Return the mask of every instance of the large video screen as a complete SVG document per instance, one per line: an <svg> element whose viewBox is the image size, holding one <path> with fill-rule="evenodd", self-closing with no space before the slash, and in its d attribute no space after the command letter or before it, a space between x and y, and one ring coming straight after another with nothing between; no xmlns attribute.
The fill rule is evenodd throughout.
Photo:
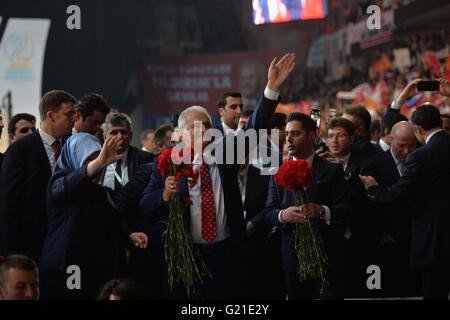
<svg viewBox="0 0 450 320"><path fill-rule="evenodd" d="M327 0L252 0L253 4L253 20L255 24L275 23L286 22L296 20L302 20L319 19L324 18L327 14Z"/></svg>

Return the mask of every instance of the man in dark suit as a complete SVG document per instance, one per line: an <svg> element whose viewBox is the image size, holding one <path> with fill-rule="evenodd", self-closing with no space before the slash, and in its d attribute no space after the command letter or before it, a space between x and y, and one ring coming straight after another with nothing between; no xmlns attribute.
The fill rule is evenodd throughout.
<svg viewBox="0 0 450 320"><path fill-rule="evenodd" d="M246 241L242 200L237 177L239 166L236 162L221 164L216 157L203 154L204 161L200 164L195 164L194 168L200 172L199 182L192 188L188 190L187 177L182 177L178 183L174 176L163 178L157 168L155 162L151 179L141 200L141 208L156 218L153 219L166 221L169 211L168 201L171 195L180 195L180 199L185 199L189 196L192 200L192 206L186 208L186 217L189 221L190 231L195 246L201 252L212 277L205 277L197 292L205 299L234 299L244 297L241 289L243 269L241 256L245 247ZM279 61L272 61L268 75L268 82L264 95L246 128L258 129L267 128L270 118L278 103L279 88L292 70L295 64L295 55L287 54ZM193 106L183 111L178 120L178 127L183 138L194 142L194 126L200 123L202 133L211 128L211 118L203 107ZM229 139L235 139L235 134L228 134L219 148L227 146ZM183 295L174 288L174 292L180 299ZM208 142L204 139L201 146L205 148ZM202 154L197 155L201 160Z"/></svg>
<svg viewBox="0 0 450 320"><path fill-rule="evenodd" d="M220 98L218 102L218 111L220 115L221 123L214 128L221 130L222 134L226 134L230 132L234 134L238 128L239 121L243 107L242 98L240 92L225 92Z"/></svg>
<svg viewBox="0 0 450 320"><path fill-rule="evenodd" d="M318 279L308 279L301 282L298 273L298 260L294 246L294 237L295 223L306 223L308 219L314 219L317 223L318 231L324 243L329 262L326 279L329 284L329 290L333 293L335 298L342 297L339 281L342 268L344 235L347 227L347 219L351 213L350 198L350 192L344 179L342 166L333 164L314 154L314 142L317 138L316 131L316 123L309 116L299 113L293 113L288 116L286 127L286 140L290 154L293 158L306 160L312 167L313 174L312 185L306 191L310 202L300 206L296 206L294 193L280 187L271 178L266 209L266 220L270 225L282 227L282 243L283 263L288 299L313 299L319 297L324 283Z"/></svg>
<svg viewBox="0 0 450 320"><path fill-rule="evenodd" d="M153 162L153 155L140 149L130 145L132 137L131 124L131 119L126 114L120 113L115 113L108 116L102 127L105 139L111 136L121 136L122 141L119 153L124 154L123 160L120 160L108 166L102 178L102 185L113 190L114 195L123 188L133 176L138 168L143 164Z"/></svg>
<svg viewBox="0 0 450 320"><path fill-rule="evenodd" d="M383 212L382 236L379 240L380 267L383 273L383 284L381 290L384 297L417 296L418 280L409 268L409 255L411 230L411 218L409 214L411 201L409 199L410 195L405 195L393 203L388 205L381 205L378 212ZM390 131L391 140L389 149L375 156L368 172L373 175L378 182L383 187L389 187L395 184L404 173L405 167L404 163L408 155L416 149L417 142L412 123L405 121L401 121L394 125Z"/></svg>
<svg viewBox="0 0 450 320"><path fill-rule="evenodd" d="M381 122L381 137L376 146L377 146L380 152L389 150L390 146L392 142L392 133L391 135L392 128L395 124L401 121L407 121L407 118L399 112L393 112L389 108L384 115Z"/></svg>
<svg viewBox="0 0 450 320"><path fill-rule="evenodd" d="M410 259L411 267L416 269L420 272L422 283L422 292L425 299L448 299L450 284L450 276L448 270L450 270L450 199L448 195L450 191L450 137L442 128L442 123L438 109L432 105L425 104L415 110L411 118L417 139L424 145L408 156L404 174L392 187L381 187L370 175L362 178L370 198L377 202L391 203L405 196L412 202L411 239L411 255ZM450 84L445 80L440 80L440 93L450 97Z"/></svg>
<svg viewBox="0 0 450 320"><path fill-rule="evenodd" d="M367 276L366 270L369 265L374 264L376 252L376 247L380 236L381 222L379 217L375 215L374 204L369 201L365 195L365 189L359 177L369 164L369 160L365 158L359 153L352 150L352 146L355 139L355 128L353 124L350 120L343 118L334 118L328 124L326 141L329 150L318 154L333 163L342 165L344 172L344 177L351 189L351 204L354 212L349 220L349 226L345 233L345 249L346 259L344 293L346 297L356 297L360 298L370 296L365 284Z"/></svg>
<svg viewBox="0 0 450 320"><path fill-rule="evenodd" d="M354 142L352 146L352 151L358 153L366 159L370 159L380 151L375 145L371 143L370 139L370 135L371 115L364 106L358 106L346 108L342 117L352 121L355 127L355 138Z"/></svg>
<svg viewBox="0 0 450 320"><path fill-rule="evenodd" d="M70 132L73 126L75 98L67 92L55 90L46 93L42 98L39 107L41 125L38 130L11 145L5 154L4 162L2 166L0 178L0 225L5 255L14 254L24 254L38 262L46 232L47 220L46 203L47 185L55 166L61 150L61 138Z"/></svg>

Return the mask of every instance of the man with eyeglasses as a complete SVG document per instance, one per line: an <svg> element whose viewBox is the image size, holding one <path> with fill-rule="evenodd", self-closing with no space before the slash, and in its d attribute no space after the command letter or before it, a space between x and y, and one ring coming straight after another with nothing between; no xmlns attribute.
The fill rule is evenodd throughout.
<svg viewBox="0 0 450 320"><path fill-rule="evenodd" d="M36 130L36 119L33 115L26 113L21 113L14 115L8 125L8 131L10 142L11 144L28 135L32 133Z"/></svg>
<svg viewBox="0 0 450 320"><path fill-rule="evenodd" d="M320 156L333 163L341 164L344 170L344 177L351 189L352 193L352 199L351 203L354 210L354 213L349 222L349 226L344 234L346 245L346 269L345 293L347 297L366 297L369 293L366 288L364 279L367 278L365 271L368 265L372 264L375 254L376 244L379 237L380 228L377 224L381 224L379 216L373 215L374 209L374 205L366 198L363 184L360 182L359 175L363 173L369 164L369 160L365 158L359 153L351 149L355 140L355 126L350 120L343 118L334 118L328 124L326 140L329 151L319 153Z"/></svg>

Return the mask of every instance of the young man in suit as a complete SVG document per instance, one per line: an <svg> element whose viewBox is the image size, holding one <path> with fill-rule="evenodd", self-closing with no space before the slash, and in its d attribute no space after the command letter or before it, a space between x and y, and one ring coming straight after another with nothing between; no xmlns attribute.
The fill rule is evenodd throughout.
<svg viewBox="0 0 450 320"><path fill-rule="evenodd" d="M450 267L450 198L446 195L450 194L450 137L442 127L439 110L431 104L425 104L416 109L411 118L416 137L423 146L409 155L406 161L404 174L392 187L382 187L370 176L362 177L369 196L372 200L383 203L391 203L406 195L412 201L411 240L411 267L419 271L422 282L422 293L425 299L448 299L450 284L450 277L448 271ZM440 79L440 94L450 97L450 82ZM414 93L417 88L418 81L414 81L403 90ZM400 98L406 95L400 94Z"/></svg>
<svg viewBox="0 0 450 320"><path fill-rule="evenodd" d="M326 279L329 284L329 288L336 298L342 297L339 279L342 272L344 234L347 228L347 221L351 213L350 196L350 191L344 179L342 165L333 164L314 154L314 143L317 137L315 121L305 114L293 113L288 116L286 127L286 140L291 158L306 160L312 167L313 174L311 187L307 188L309 202L300 206L295 206L295 194L277 185L272 177L270 182L268 199L266 205L266 220L268 224L281 227L282 233L282 247L283 263L288 299L313 299L319 297L324 283L318 279L308 279L304 281L300 281L298 273L298 260L294 246L294 232L296 223L306 223L308 219L317 219L318 231L324 243L329 262Z"/></svg>
<svg viewBox="0 0 450 320"><path fill-rule="evenodd" d="M225 92L220 98L218 102L218 111L220 115L221 119L221 124L215 128L219 129L223 134L231 133L235 133L238 128L239 122L240 117L244 106L243 106L241 94L237 92Z"/></svg>
<svg viewBox="0 0 450 320"><path fill-rule="evenodd" d="M246 243L246 238L242 200L238 182L238 173L240 165L236 163L228 164L218 163L215 157L210 158L202 153L196 156L205 159L201 164L194 163L194 169L199 170L200 174L199 180L193 189L188 189L186 177L182 177L179 183L173 175L165 178L158 172L155 161L152 176L141 200L141 208L153 216L155 220L166 220L169 212L168 202L171 195L180 195L184 199L189 196L192 200L192 205L186 208L186 218L189 222L191 236L196 247L201 253L212 277L205 277L197 292L205 299L234 299L244 297L241 287L244 281L243 277L242 256ZM268 82L264 95L252 117L248 123L246 129L267 129L270 118L278 103L279 89L295 65L295 55L287 54L279 61L272 61L268 75ZM211 119L205 108L194 106L183 111L178 120L178 128L181 135L194 143L194 125L201 124L202 138L204 132L211 127ZM177 298L183 298L182 288L177 287L173 290ZM223 146L228 144L228 139L235 139L234 134L227 134ZM201 144L204 149L208 141L202 139ZM173 298L173 294L167 294Z"/></svg>
<svg viewBox="0 0 450 320"><path fill-rule="evenodd" d="M13 116L10 121L8 125L8 133L11 144L28 135L32 133L36 130L36 119L33 115L26 113L20 113Z"/></svg>
<svg viewBox="0 0 450 320"><path fill-rule="evenodd" d="M370 159L380 151L375 145L371 143L370 139L370 135L371 115L364 106L357 106L346 108L342 117L347 119L354 123L355 131L355 135L354 142L352 146L352 151L359 153L363 158Z"/></svg>
<svg viewBox="0 0 450 320"><path fill-rule="evenodd" d="M10 146L5 154L0 177L0 233L3 237L4 254L24 254L38 262L46 232L47 220L46 200L48 183L54 169L62 147L61 139L72 130L74 119L74 110L75 98L67 92L59 90L53 90L44 94L39 105L39 109L41 120L40 128L33 133L21 139Z"/></svg>

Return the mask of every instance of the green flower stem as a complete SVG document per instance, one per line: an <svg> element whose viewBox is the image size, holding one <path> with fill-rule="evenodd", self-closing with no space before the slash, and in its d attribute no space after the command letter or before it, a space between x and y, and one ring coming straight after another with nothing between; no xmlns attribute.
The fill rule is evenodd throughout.
<svg viewBox="0 0 450 320"><path fill-rule="evenodd" d="M314 221L309 220L304 224L295 224L295 248L299 264L298 273L301 281L311 278L317 278L324 279L326 274L327 257L323 247L323 243L314 226ZM297 205L299 206L308 202L305 190L303 188L295 190L295 193Z"/></svg>

